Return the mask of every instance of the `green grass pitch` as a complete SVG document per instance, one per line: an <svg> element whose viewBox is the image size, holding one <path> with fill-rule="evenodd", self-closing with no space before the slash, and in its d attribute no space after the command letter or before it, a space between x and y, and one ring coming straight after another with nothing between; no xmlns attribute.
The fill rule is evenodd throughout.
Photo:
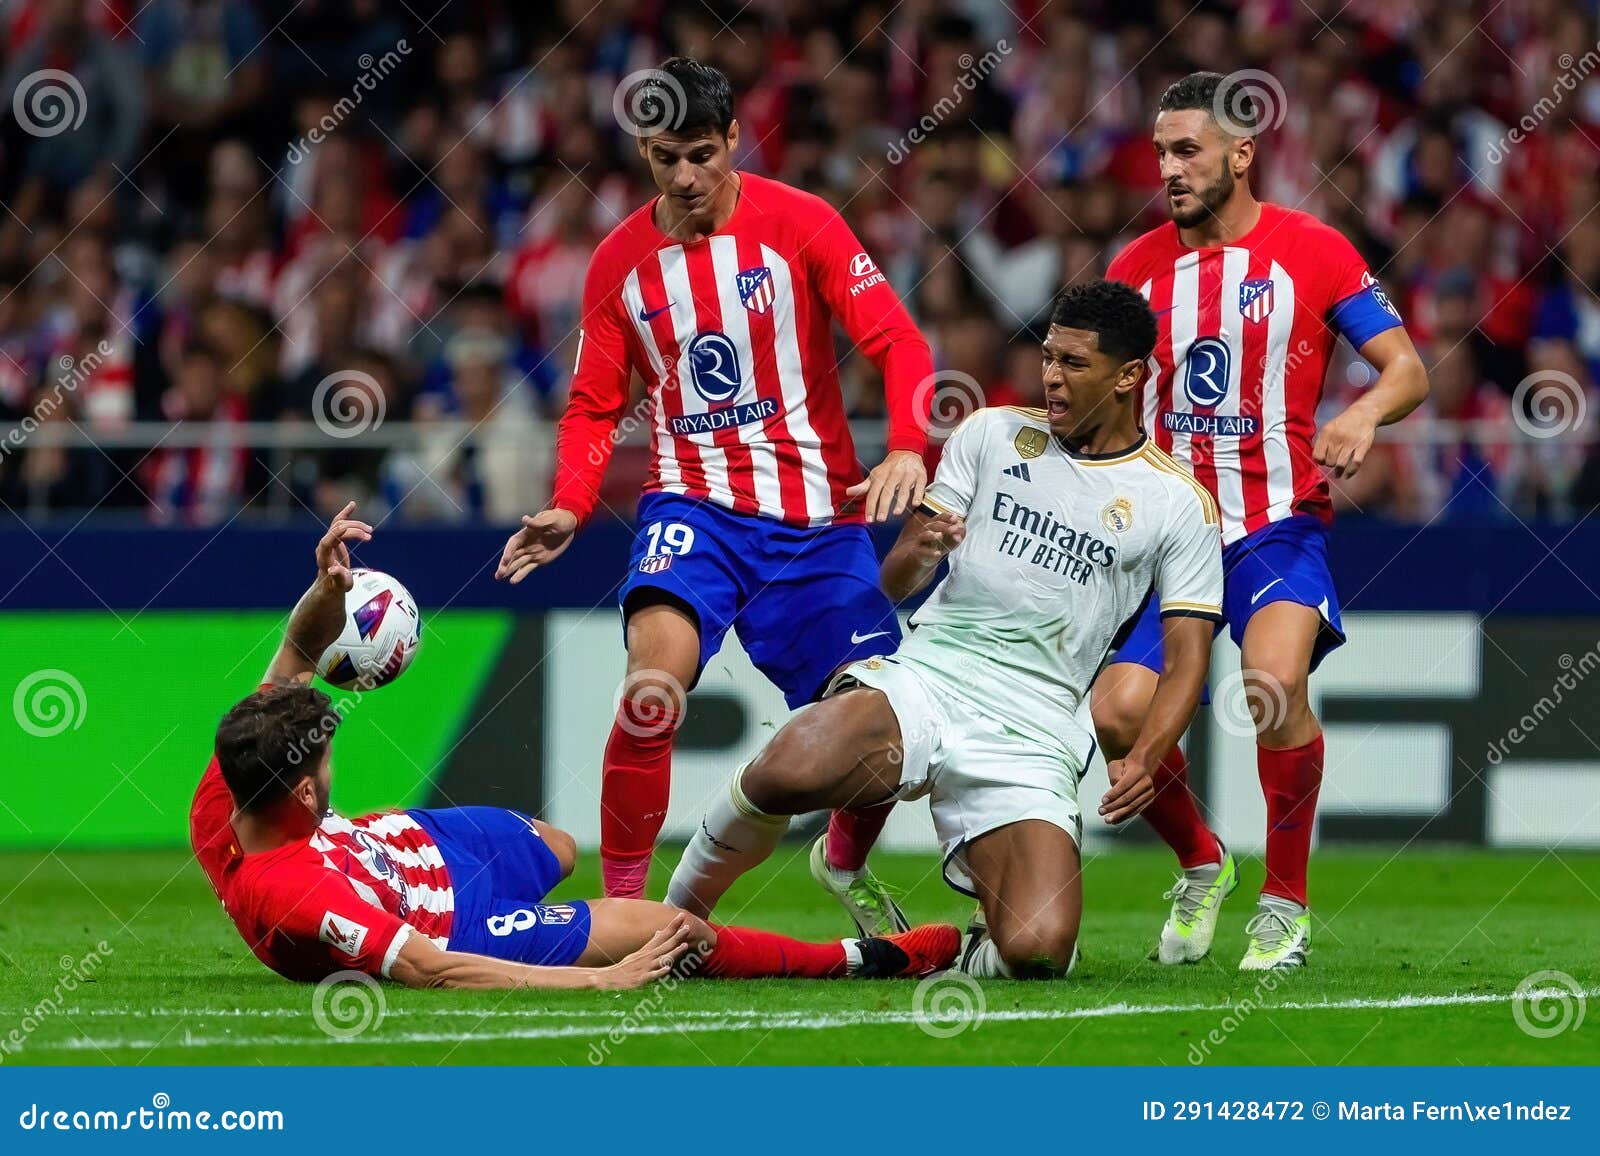
<svg viewBox="0 0 1600 1156"><path fill-rule="evenodd" d="M382 989L382 1010L366 991L337 992L331 1023L342 1031L376 1019L351 1040L333 1039L317 1025L311 988L280 981L250 957L187 856L178 852L0 854L0 1062L11 1064L593 1064L1189 1064L1600 1064L1600 1010L1573 1026L1581 1004L1600 994L1600 855L1323 848L1313 862L1315 949L1305 973L1263 979L1236 972L1261 864L1245 863L1243 885L1226 906L1213 959L1189 968L1165 968L1143 960L1162 918L1170 861L1164 852L1138 849L1097 856L1087 865L1083 963L1072 978L1054 983L986 982L978 992L949 980L920 994L937 1036L919 1024L917 982L695 982L625 993L451 993ZM840 935L842 915L815 889L805 869L805 845L792 842L730 895L718 917L810 937ZM874 862L916 919L964 922L971 907L939 882L932 857L881 855ZM1570 1021L1557 1035L1537 1036L1520 1028L1512 993L1528 975L1549 970L1569 975L1584 995L1522 1010L1537 1030ZM598 890L593 857L558 894L578 898ZM658 895L675 852L667 851L652 884ZM85 969L83 959L103 940L108 949ZM981 1013L963 1024L960 1010L981 1003Z"/></svg>

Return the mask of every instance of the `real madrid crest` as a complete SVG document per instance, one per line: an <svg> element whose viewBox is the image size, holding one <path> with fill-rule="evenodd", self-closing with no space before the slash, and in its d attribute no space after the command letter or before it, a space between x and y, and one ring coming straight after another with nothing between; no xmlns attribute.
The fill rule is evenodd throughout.
<svg viewBox="0 0 1600 1156"><path fill-rule="evenodd" d="M1120 534L1131 528L1133 521L1133 509L1131 501L1125 497L1119 496L1101 511L1101 522L1109 532Z"/></svg>
<svg viewBox="0 0 1600 1156"><path fill-rule="evenodd" d="M1018 432L1014 440L1014 447L1017 453L1024 459L1036 458L1042 455L1048 444L1048 436L1042 431L1030 428L1024 428Z"/></svg>

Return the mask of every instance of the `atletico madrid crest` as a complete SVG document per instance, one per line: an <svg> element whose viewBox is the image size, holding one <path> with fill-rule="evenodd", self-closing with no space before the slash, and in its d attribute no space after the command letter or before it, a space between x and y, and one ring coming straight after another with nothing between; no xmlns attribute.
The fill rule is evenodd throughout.
<svg viewBox="0 0 1600 1156"><path fill-rule="evenodd" d="M1274 304L1273 279L1255 279L1243 281L1240 286L1239 301L1239 311L1248 321L1259 322L1264 320L1271 314Z"/></svg>
<svg viewBox="0 0 1600 1156"><path fill-rule="evenodd" d="M775 296L770 266L760 266L738 272L736 276L736 283L740 299L747 310L758 315L766 314L774 302Z"/></svg>

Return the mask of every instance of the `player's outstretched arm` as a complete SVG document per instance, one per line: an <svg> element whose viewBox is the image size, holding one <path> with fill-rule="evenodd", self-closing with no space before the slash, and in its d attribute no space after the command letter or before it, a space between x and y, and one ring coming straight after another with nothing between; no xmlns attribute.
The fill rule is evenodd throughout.
<svg viewBox="0 0 1600 1156"><path fill-rule="evenodd" d="M468 953L441 950L419 934L410 935L389 972L390 978L412 988L437 988L507 989L511 988L617 990L635 988L664 977L686 952L694 921L682 914L655 933L645 944L615 964L604 967L551 967L522 964Z"/></svg>
<svg viewBox="0 0 1600 1156"><path fill-rule="evenodd" d="M497 580L509 579L511 584L518 584L532 571L557 559L570 544L577 531L579 520L575 514L563 508L550 508L536 515L523 515L521 527L508 540L495 574Z"/></svg>
<svg viewBox="0 0 1600 1156"><path fill-rule="evenodd" d="M1377 381L1356 401L1320 428L1312 452L1317 463L1331 469L1336 478L1352 477L1361 467L1373 443L1377 428L1400 420L1417 407L1428 395L1429 387L1425 365L1404 327L1392 327L1368 339L1358 352L1380 371Z"/></svg>
<svg viewBox="0 0 1600 1156"><path fill-rule="evenodd" d="M1102 800L1099 813L1109 823L1118 824L1141 812L1154 798L1153 772L1161 759L1177 743L1196 711L1210 660L1214 622L1210 617L1174 617L1163 618L1163 651L1165 670L1158 680L1146 719L1135 744L1126 757L1107 764L1111 787Z"/></svg>
<svg viewBox="0 0 1600 1156"><path fill-rule="evenodd" d="M284 638L262 681L277 684L309 681L323 652L337 640L345 624L345 594L354 586L348 542L371 540L373 527L352 517L356 504L350 501L334 519L316 547L316 578L291 612Z"/></svg>
<svg viewBox="0 0 1600 1156"><path fill-rule="evenodd" d="M951 512L934 513L925 507L917 510L907 519L897 540L882 564L880 571L880 584L891 601L899 602L921 590L933 576L941 560L964 540L966 529L964 519Z"/></svg>

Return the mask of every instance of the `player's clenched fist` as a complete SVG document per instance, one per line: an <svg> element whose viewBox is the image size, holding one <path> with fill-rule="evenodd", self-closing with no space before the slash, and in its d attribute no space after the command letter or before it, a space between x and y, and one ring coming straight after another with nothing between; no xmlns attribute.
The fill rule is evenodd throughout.
<svg viewBox="0 0 1600 1156"><path fill-rule="evenodd" d="M1360 468L1375 439L1377 420L1353 406L1324 424L1317 435L1313 450L1315 460L1332 471L1336 478L1352 477Z"/></svg>
<svg viewBox="0 0 1600 1156"><path fill-rule="evenodd" d="M566 509L552 508L535 515L523 515L521 528L509 538L495 575L496 580L510 579L511 584L516 584L537 567L554 561L569 546L578 527L578 518Z"/></svg>
<svg viewBox="0 0 1600 1156"><path fill-rule="evenodd" d="M913 549L919 561L934 565L961 544L966 535L966 524L964 518L952 513L942 513L928 520L919 533L913 544Z"/></svg>

